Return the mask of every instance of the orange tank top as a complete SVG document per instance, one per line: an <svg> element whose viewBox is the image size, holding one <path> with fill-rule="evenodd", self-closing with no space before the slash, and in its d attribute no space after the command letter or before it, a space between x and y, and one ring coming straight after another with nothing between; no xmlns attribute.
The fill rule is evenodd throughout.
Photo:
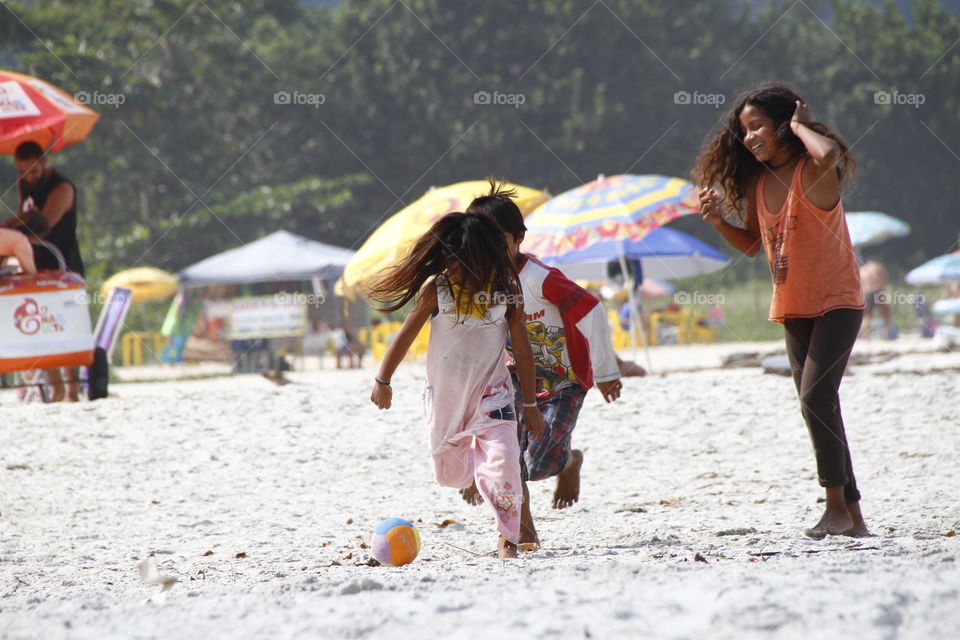
<svg viewBox="0 0 960 640"><path fill-rule="evenodd" d="M764 193L766 172L759 178L755 197L761 236L769 262L773 283L773 292L769 317L771 321L783 323L785 318L807 318L820 316L834 309L845 308L862 309L864 305L857 262L850 238L841 201L830 211L823 210L814 205L803 192L802 173L806 158L802 158L795 168L783 207L774 215L767 209Z"/></svg>

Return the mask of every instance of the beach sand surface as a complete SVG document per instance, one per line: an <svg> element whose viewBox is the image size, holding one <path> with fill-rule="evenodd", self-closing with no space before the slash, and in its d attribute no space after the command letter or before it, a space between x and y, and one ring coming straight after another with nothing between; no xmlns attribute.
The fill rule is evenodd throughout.
<svg viewBox="0 0 960 640"><path fill-rule="evenodd" d="M422 363L405 363L394 377L394 408L381 413L368 400L374 369L290 372L291 385L278 386L256 375L113 385L110 399L71 405L17 405L11 391L0 392L0 637L12 639L282 638L812 638L958 638L960 628L960 353L934 353L920 339L858 343L860 359L840 391L870 538L810 540L801 534L821 513L814 458L791 379L752 368L721 368L724 355L781 349L780 343L657 347L650 352L657 375L626 380L622 400L606 406L595 390L588 395L574 438L585 454L581 501L563 512L550 509L553 480L532 484L532 505L543 547L514 561L496 560L493 521L485 506L473 507L434 482L419 397L425 371ZM365 540L375 524L386 517L403 517L417 524L424 544L418 560L404 567L371 566ZM136 564L152 555L160 573L178 579L167 592L142 580Z"/></svg>

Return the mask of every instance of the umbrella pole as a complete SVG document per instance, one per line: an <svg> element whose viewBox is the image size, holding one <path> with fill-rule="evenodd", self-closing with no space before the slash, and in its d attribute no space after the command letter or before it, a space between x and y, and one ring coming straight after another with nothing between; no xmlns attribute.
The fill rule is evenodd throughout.
<svg viewBox="0 0 960 640"><path fill-rule="evenodd" d="M631 327L630 331L633 361L637 360L637 338L638 334L643 344L648 373L653 373L650 356L648 341L644 339L643 335L644 327L642 327L637 309L637 301L634 295L635 286L634 277L628 270L624 253L621 246L618 245L618 259L627 289L630 308Z"/></svg>

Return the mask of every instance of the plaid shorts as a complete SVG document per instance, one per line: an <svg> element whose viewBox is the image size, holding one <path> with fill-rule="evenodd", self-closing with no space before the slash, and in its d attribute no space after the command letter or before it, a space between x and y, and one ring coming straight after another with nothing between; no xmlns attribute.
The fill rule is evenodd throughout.
<svg viewBox="0 0 960 640"><path fill-rule="evenodd" d="M538 405L544 419L544 433L539 441L532 440L526 430L521 428L523 399L518 380L514 376L515 400L518 421L518 432L521 454L521 476L524 481L537 481L557 475L566 465L571 449L572 432L576 424L586 393L578 384L574 384L559 391L547 398L538 398Z"/></svg>

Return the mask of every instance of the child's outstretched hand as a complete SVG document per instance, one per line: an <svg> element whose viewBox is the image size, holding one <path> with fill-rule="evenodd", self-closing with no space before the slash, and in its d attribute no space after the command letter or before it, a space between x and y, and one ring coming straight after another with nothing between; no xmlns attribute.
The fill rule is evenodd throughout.
<svg viewBox="0 0 960 640"><path fill-rule="evenodd" d="M524 407L523 412L523 426L530 434L534 441L539 441L543 435L544 429L544 422L543 417L538 407Z"/></svg>
<svg viewBox="0 0 960 640"><path fill-rule="evenodd" d="M376 405L381 409L389 409L392 401L392 391L391 386L375 382L370 398L372 403Z"/></svg>
<svg viewBox="0 0 960 640"><path fill-rule="evenodd" d="M597 382L596 384L599 390L602 394L606 402L609 403L619 398L622 390L622 384L619 378L605 382Z"/></svg>

